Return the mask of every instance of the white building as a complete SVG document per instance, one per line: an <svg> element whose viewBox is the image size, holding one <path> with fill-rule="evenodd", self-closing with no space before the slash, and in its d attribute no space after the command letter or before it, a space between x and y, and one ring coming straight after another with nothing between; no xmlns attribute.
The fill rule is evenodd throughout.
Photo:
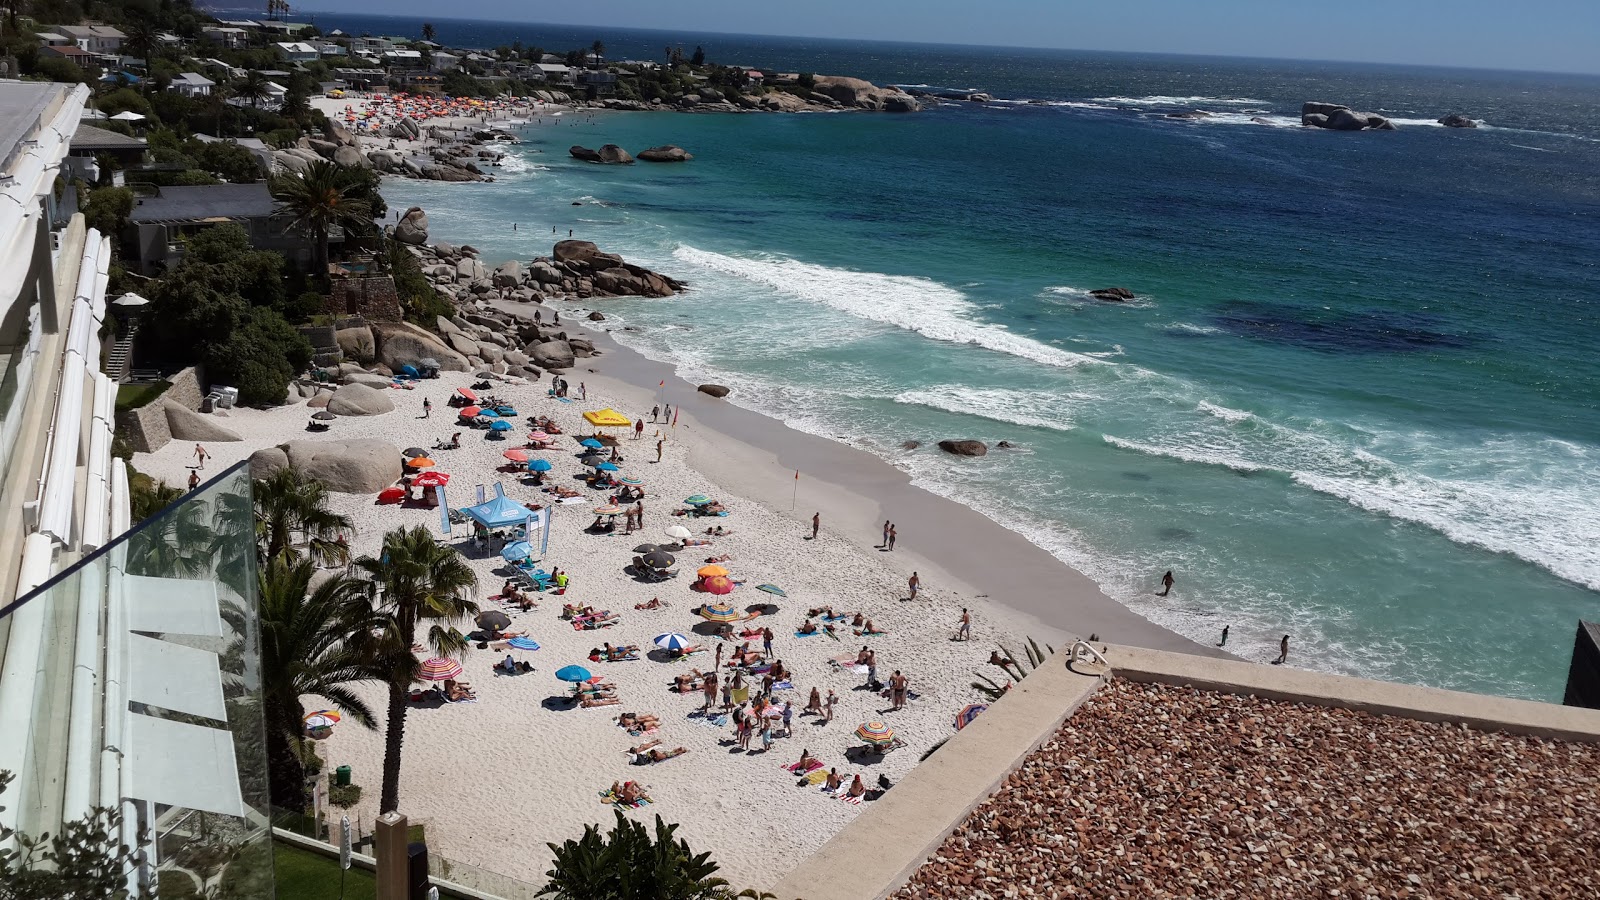
<svg viewBox="0 0 1600 900"><path fill-rule="evenodd" d="M572 69L565 64L539 63L533 68L546 82L561 84L572 84Z"/></svg>
<svg viewBox="0 0 1600 900"><path fill-rule="evenodd" d="M279 42L272 45L287 59L291 62L308 62L318 60L321 55L316 47L308 43L298 42L289 43Z"/></svg>
<svg viewBox="0 0 1600 900"><path fill-rule="evenodd" d="M202 97L211 95L215 82L197 73L187 72L181 74L172 81L170 90L187 97Z"/></svg>
<svg viewBox="0 0 1600 900"><path fill-rule="evenodd" d="M386 51L382 55L383 64L392 68L419 69L423 67L423 60L421 52L416 50L399 49Z"/></svg>
<svg viewBox="0 0 1600 900"><path fill-rule="evenodd" d="M226 49L245 49L248 45L248 32L243 28L225 25L203 28L201 33L204 38L220 45Z"/></svg>
<svg viewBox="0 0 1600 900"><path fill-rule="evenodd" d="M115 54L120 53L125 36L121 31L113 27L104 25L84 25L80 26L56 26L56 31L70 38L83 49L99 54Z"/></svg>
<svg viewBox="0 0 1600 900"><path fill-rule="evenodd" d="M338 57L343 57L348 55L347 49L342 45L330 42L324 42L316 44L319 55L323 58Z"/></svg>

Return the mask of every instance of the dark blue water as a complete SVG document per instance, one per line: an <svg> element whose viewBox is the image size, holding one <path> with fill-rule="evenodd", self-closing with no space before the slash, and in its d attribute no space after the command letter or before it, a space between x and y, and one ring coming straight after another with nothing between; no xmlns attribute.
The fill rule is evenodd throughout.
<svg viewBox="0 0 1600 900"><path fill-rule="evenodd" d="M1600 287L1600 77L709 36L436 21L443 43L490 46L514 41L561 50L604 39L611 57L659 57L664 46L703 44L712 60L989 92L1003 102L947 105L914 115L716 116L617 114L530 129L519 159L494 186L392 185L429 209L436 231L503 257L534 255L527 230L568 229L694 282L696 292L671 302L618 302L608 311L652 335L640 349L735 387L735 399L890 457L930 488L974 505L1082 569L1139 612L1201 638L1232 625L1231 647L1262 658L1290 631L1302 662L1333 670L1544 699L1558 697L1576 618L1594 615L1600 578L1600 391L1592 328ZM673 141L697 154L687 167L602 168L570 162L565 147L611 141L633 149ZM1346 134L1298 128L1298 107L1307 98L1345 102L1396 119L1399 132ZM971 462L897 450L905 438L1013 440L1025 449ZM413 35L418 22L323 16L322 27ZM1088 299L1087 289L1124 284L1142 299L1121 306ZM1467 113L1485 126L1461 131L1432 124L1442 114ZM1173 599L1153 599L1156 578L1170 567L1180 576ZM1192 109L1211 113L1197 122L1166 117Z"/></svg>

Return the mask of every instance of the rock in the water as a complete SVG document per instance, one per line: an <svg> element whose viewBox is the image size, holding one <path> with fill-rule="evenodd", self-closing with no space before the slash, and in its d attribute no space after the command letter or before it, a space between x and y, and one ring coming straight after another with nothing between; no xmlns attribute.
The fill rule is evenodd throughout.
<svg viewBox="0 0 1600 900"><path fill-rule="evenodd" d="M207 416L172 401L163 400L163 407L171 435L174 439L188 441L235 442L242 440L240 436L228 429L223 427Z"/></svg>
<svg viewBox="0 0 1600 900"><path fill-rule="evenodd" d="M590 321L605 321L606 317L599 311L591 311L586 318Z"/></svg>
<svg viewBox="0 0 1600 900"><path fill-rule="evenodd" d="M716 384L700 384L697 389L700 392L716 398L722 398L727 396L731 390L728 387Z"/></svg>
<svg viewBox="0 0 1600 900"><path fill-rule="evenodd" d="M634 160L633 156L616 144L606 144L599 149L598 154L601 162L613 164L632 164Z"/></svg>
<svg viewBox="0 0 1600 900"><path fill-rule="evenodd" d="M638 160L657 162L680 162L692 160L693 156L681 148L670 144L650 148L640 152L637 156Z"/></svg>
<svg viewBox="0 0 1600 900"><path fill-rule="evenodd" d="M1357 112L1343 105L1308 100L1302 107L1302 124L1333 130L1353 131L1364 130L1397 130L1393 123L1384 117L1374 114Z"/></svg>
<svg viewBox="0 0 1600 900"><path fill-rule="evenodd" d="M592 269L603 269L622 264L622 258L614 254L602 253L593 242L578 240L563 240L553 246L553 256L557 261L577 264Z"/></svg>
<svg viewBox="0 0 1600 900"><path fill-rule="evenodd" d="M1016 445L1009 441L1001 440L995 445L999 449L1016 449Z"/></svg>
<svg viewBox="0 0 1600 900"><path fill-rule="evenodd" d="M402 468L400 450L392 444L378 440L314 441L297 440L258 451L249 458L252 478L264 478L286 467L322 482L329 490L346 493L374 493L391 485L400 477Z"/></svg>
<svg viewBox="0 0 1600 900"><path fill-rule="evenodd" d="M901 449L908 450L913 450L917 449L921 446L921 442L917 440L907 440L902 443Z"/></svg>
<svg viewBox="0 0 1600 900"><path fill-rule="evenodd" d="M1114 302L1123 302L1135 299L1135 294L1130 290L1124 287L1113 287L1109 288L1092 290L1088 294L1097 299Z"/></svg>
<svg viewBox="0 0 1600 900"><path fill-rule="evenodd" d="M938 442L938 447L945 452L960 456L973 457L985 456L988 451L987 445L981 441L966 439L946 439Z"/></svg>
<svg viewBox="0 0 1600 900"><path fill-rule="evenodd" d="M920 109L921 105L915 98L897 88L881 87L860 79L844 77L819 75L814 78L814 93L824 100L830 100L847 107L894 112L912 112Z"/></svg>
<svg viewBox="0 0 1600 900"><path fill-rule="evenodd" d="M563 340L553 340L533 345L528 350L531 361L536 365L545 369L562 369L571 368L575 362L575 356L571 345Z"/></svg>
<svg viewBox="0 0 1600 900"><path fill-rule="evenodd" d="M1460 114L1451 114L1437 119L1438 123L1447 127L1458 128L1477 128L1478 122L1468 116Z"/></svg>
<svg viewBox="0 0 1600 900"><path fill-rule="evenodd" d="M569 153L572 157L589 162L601 162L600 154L595 150L578 145L574 145L569 148Z"/></svg>
<svg viewBox="0 0 1600 900"><path fill-rule="evenodd" d="M352 383L339 388L329 400L327 408L330 413L342 416L364 416L377 415L393 411L395 407L389 389L377 387L363 383Z"/></svg>
<svg viewBox="0 0 1600 900"><path fill-rule="evenodd" d="M425 212L419 207L411 207L405 213L395 227L394 237L402 243L419 246L426 243L428 236L429 221Z"/></svg>

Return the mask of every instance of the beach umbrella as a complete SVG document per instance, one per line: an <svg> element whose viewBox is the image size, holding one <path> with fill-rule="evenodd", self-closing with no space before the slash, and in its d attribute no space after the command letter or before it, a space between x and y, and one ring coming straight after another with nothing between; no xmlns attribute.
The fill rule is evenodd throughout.
<svg viewBox="0 0 1600 900"><path fill-rule="evenodd" d="M483 380L494 378L494 374L486 370L475 373L473 377Z"/></svg>
<svg viewBox="0 0 1600 900"><path fill-rule="evenodd" d="M440 363L436 358L430 357L424 357L417 362L420 366L436 370L440 368ZM475 396L468 396L469 400L476 400ZM458 389L459 392L467 389Z"/></svg>
<svg viewBox="0 0 1600 900"><path fill-rule="evenodd" d="M436 657L427 660L422 663L418 672L420 678L431 681L442 681L458 678L463 671L460 663L453 659Z"/></svg>
<svg viewBox="0 0 1600 900"><path fill-rule="evenodd" d="M477 415L492 418L500 418L500 413L494 408L480 408Z"/></svg>
<svg viewBox="0 0 1600 900"><path fill-rule="evenodd" d="M137 121L144 120L146 116L129 110L119 113L111 117L112 120L123 121Z"/></svg>
<svg viewBox="0 0 1600 900"><path fill-rule="evenodd" d="M623 509L618 506L613 505L609 506L601 507L595 510L596 515L616 516L622 513Z"/></svg>
<svg viewBox="0 0 1600 900"><path fill-rule="evenodd" d="M718 595L724 595L732 592L735 586L731 580L725 576L713 576L702 580L701 585L703 591Z"/></svg>
<svg viewBox="0 0 1600 900"><path fill-rule="evenodd" d="M954 719L954 726L957 731L962 729L988 708L987 704L971 704L962 708L956 715Z"/></svg>
<svg viewBox="0 0 1600 900"><path fill-rule="evenodd" d="M569 682L578 683L588 681L592 674L586 669L580 666L572 665L560 669L554 674L558 679Z"/></svg>
<svg viewBox="0 0 1600 900"><path fill-rule="evenodd" d="M459 416L463 418L474 418L482 413L482 409L477 406L462 407L459 411Z"/></svg>
<svg viewBox="0 0 1600 900"><path fill-rule="evenodd" d="M502 432L510 431L513 427L512 423L509 422L502 419L491 423L491 429L495 432Z"/></svg>
<svg viewBox="0 0 1600 900"><path fill-rule="evenodd" d="M782 709L776 706L768 706L763 713L763 717L767 719L781 719L783 714Z"/></svg>
<svg viewBox="0 0 1600 900"><path fill-rule="evenodd" d="M602 449L604 445L599 441L593 438L587 438L580 442L581 446L597 450Z"/></svg>
<svg viewBox="0 0 1600 900"><path fill-rule="evenodd" d="M760 591L781 597L787 597L786 592L778 586L770 584L763 584L756 586L756 590Z"/></svg>
<svg viewBox="0 0 1600 900"><path fill-rule="evenodd" d="M645 563L654 569L665 570L675 564L675 557L666 551L655 549L644 554L642 558Z"/></svg>
<svg viewBox="0 0 1600 900"><path fill-rule="evenodd" d="M314 740L324 740L331 736L334 722L325 717L316 715L312 715L307 717L303 724L303 731L306 736Z"/></svg>
<svg viewBox="0 0 1600 900"><path fill-rule="evenodd" d="M456 394L476 404L478 398L475 392L466 387L456 388ZM423 361L425 365L427 361Z"/></svg>
<svg viewBox="0 0 1600 900"><path fill-rule="evenodd" d="M709 498L702 494L695 494L685 499L684 503L688 505L695 506L707 505L712 502Z"/></svg>
<svg viewBox="0 0 1600 900"><path fill-rule="evenodd" d="M618 466L608 461L602 461L595 465L595 468L599 471L613 472L618 471Z"/></svg>
<svg viewBox="0 0 1600 900"><path fill-rule="evenodd" d="M427 456L428 451L418 447L411 447L403 451L402 455L408 459Z"/></svg>
<svg viewBox="0 0 1600 900"><path fill-rule="evenodd" d="M702 578L707 578L715 576L725 576L729 574L729 570L722 566L717 564L709 564L701 567L697 571L697 575Z"/></svg>
<svg viewBox="0 0 1600 900"><path fill-rule="evenodd" d="M407 461L406 465L412 468L420 469L434 467L437 463L430 458L425 456L413 458Z"/></svg>
<svg viewBox="0 0 1600 900"><path fill-rule="evenodd" d="M546 432L542 430L535 430L528 435L528 439L533 442L543 443L550 440L550 435Z"/></svg>
<svg viewBox="0 0 1600 900"><path fill-rule="evenodd" d="M633 548L633 552L639 554L647 554L655 552L660 549L657 545L650 543L644 543Z"/></svg>
<svg viewBox="0 0 1600 900"><path fill-rule="evenodd" d="M654 644L659 648L671 651L681 651L687 649L692 643L688 637L680 633L664 633L654 638Z"/></svg>
<svg viewBox="0 0 1600 900"><path fill-rule="evenodd" d="M527 470L534 472L545 472L550 471L553 467L549 461L544 459L533 459L527 463Z"/></svg>
<svg viewBox="0 0 1600 900"><path fill-rule="evenodd" d="M508 642L509 646L517 649L528 650L536 650L540 649L538 644L532 639L524 636L512 637Z"/></svg>
<svg viewBox="0 0 1600 900"><path fill-rule="evenodd" d="M527 463L529 460L529 455L526 449L514 448L504 451L502 455L506 459L519 464Z"/></svg>
<svg viewBox="0 0 1600 900"><path fill-rule="evenodd" d="M440 487L448 484L451 476L447 473L435 471L425 471L413 480L413 484L422 487Z"/></svg>
<svg viewBox="0 0 1600 900"><path fill-rule="evenodd" d="M127 292L122 295L112 302L112 305L127 308L133 308L142 307L149 304L149 300L133 292Z"/></svg>
<svg viewBox="0 0 1600 900"><path fill-rule="evenodd" d="M341 721L342 717L340 713L335 710L328 709L324 709L307 714L304 718L308 721L314 717L323 717L333 723Z"/></svg>
<svg viewBox="0 0 1600 900"><path fill-rule="evenodd" d="M680 525L673 525L664 530L669 537L680 540L687 539L691 536L688 529Z"/></svg>
<svg viewBox="0 0 1600 900"><path fill-rule="evenodd" d="M731 622L740 620L744 618L744 614L739 611L732 605L705 604L701 608L699 613L704 619L714 622Z"/></svg>
<svg viewBox="0 0 1600 900"><path fill-rule="evenodd" d="M644 479L634 476L624 476L618 479L621 484L632 487L642 486L644 483Z"/></svg>
<svg viewBox="0 0 1600 900"><path fill-rule="evenodd" d="M607 460L605 457L596 453L587 453L579 458L579 462L586 466L594 467Z"/></svg>
<svg viewBox="0 0 1600 900"><path fill-rule="evenodd" d="M403 374L414 378L420 376L420 371L414 366L410 364L401 365L401 374Z"/></svg>
<svg viewBox="0 0 1600 900"><path fill-rule="evenodd" d="M515 541L503 548L501 552L502 558L509 562L515 563L528 558L532 555L531 545L525 541Z"/></svg>
<svg viewBox="0 0 1600 900"><path fill-rule="evenodd" d="M503 629L509 625L511 620L505 613L498 611L486 611L478 615L475 621L479 627L498 631Z"/></svg>
<svg viewBox="0 0 1600 900"><path fill-rule="evenodd" d="M894 741L894 732L891 727L880 721L871 721L862 724L854 732L855 736L868 743L878 746L887 746Z"/></svg>
<svg viewBox="0 0 1600 900"><path fill-rule="evenodd" d="M311 418L318 421L330 421L334 420L338 417L324 409L312 415Z"/></svg>

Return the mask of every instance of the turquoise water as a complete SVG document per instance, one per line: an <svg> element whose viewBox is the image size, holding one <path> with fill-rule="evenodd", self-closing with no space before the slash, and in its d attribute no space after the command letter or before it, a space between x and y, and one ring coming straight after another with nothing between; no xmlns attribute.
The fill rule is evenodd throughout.
<svg viewBox="0 0 1600 900"><path fill-rule="evenodd" d="M1600 80L1168 60L1084 63L900 48L891 63L864 55L854 71L883 80L980 88L1027 103L947 106L917 115L711 116L571 113L534 127L494 185L389 184L386 194L427 208L436 239L474 244L491 260L548 253L552 226L692 283L692 292L668 301L604 301L607 316L642 330L615 334L649 356L676 361L689 378L730 384L734 401L890 458L928 488L974 506L1053 552L1143 615L1202 640L1232 627L1228 646L1247 658L1271 659L1281 634L1294 635L1294 662L1328 671L1558 701L1577 619L1594 616L1600 577L1600 422L1592 325L1600 256ZM1403 120L1398 133L1336 134L1288 127L1302 97L1346 98ZM609 142L632 149L675 142L697 155L685 166L596 167L569 160L566 147ZM1019 444L972 462L899 445L950 436ZM1456 110L1484 117L1490 126L1466 132L1425 126L1429 118ZM1111 285L1131 287L1142 299L1117 306L1088 299L1086 290ZM1167 568L1178 578L1170 599L1152 596ZM1184 108L1217 113L1200 123L1164 117Z"/></svg>

